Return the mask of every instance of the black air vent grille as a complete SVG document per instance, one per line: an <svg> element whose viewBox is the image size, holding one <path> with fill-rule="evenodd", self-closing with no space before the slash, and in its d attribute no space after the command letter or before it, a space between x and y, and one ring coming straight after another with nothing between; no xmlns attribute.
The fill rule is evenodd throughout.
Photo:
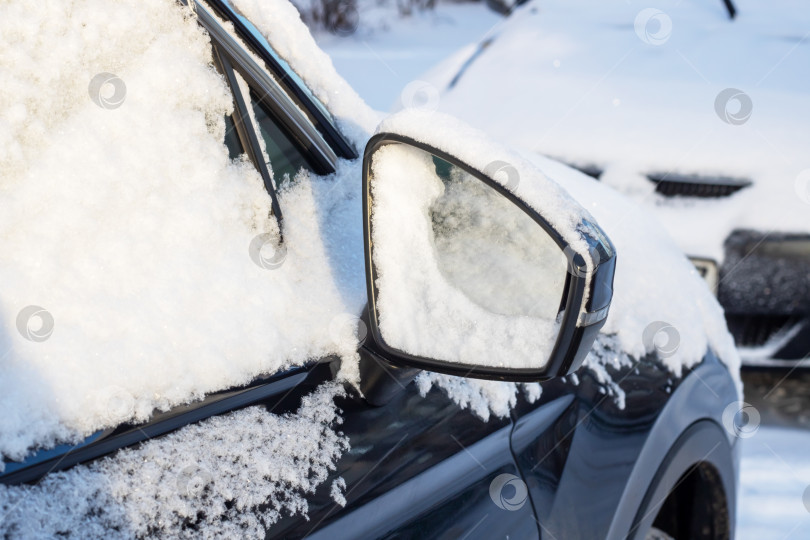
<svg viewBox="0 0 810 540"><path fill-rule="evenodd" d="M738 315L726 314L726 318L729 329L733 335L737 346L742 347L760 347L764 345L772 338L779 333L788 330L800 321L801 317L772 315Z"/></svg>
<svg viewBox="0 0 810 540"><path fill-rule="evenodd" d="M746 187L750 186L751 182L744 179L724 177L704 177L692 175L657 174L647 174L647 178L656 185L655 191L667 197L683 196L687 197L714 198L727 197Z"/></svg>
<svg viewBox="0 0 810 540"><path fill-rule="evenodd" d="M573 163L562 158L551 155L549 157L585 174L597 180L599 180L604 170L600 167L591 163Z"/></svg>

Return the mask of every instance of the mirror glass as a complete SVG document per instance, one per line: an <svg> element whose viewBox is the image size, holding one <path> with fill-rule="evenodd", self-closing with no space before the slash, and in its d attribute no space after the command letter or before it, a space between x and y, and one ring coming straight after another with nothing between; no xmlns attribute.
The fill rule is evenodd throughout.
<svg viewBox="0 0 810 540"><path fill-rule="evenodd" d="M502 194L471 173L424 150L401 143L389 143L376 149L369 170L372 258L376 290L375 303L380 334L388 347L416 356L439 361L482 366L537 369L546 364L559 330L559 315L566 278L566 257L556 243L532 218Z"/></svg>

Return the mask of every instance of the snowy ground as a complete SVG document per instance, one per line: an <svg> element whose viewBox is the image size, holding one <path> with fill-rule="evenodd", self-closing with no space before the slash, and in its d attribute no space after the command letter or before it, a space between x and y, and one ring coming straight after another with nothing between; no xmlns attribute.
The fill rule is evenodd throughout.
<svg viewBox="0 0 810 540"><path fill-rule="evenodd" d="M746 399L760 414L761 424L751 437L742 440L741 484L738 515L738 538L742 540L773 539L777 540L802 539L810 537L810 460L807 455L810 444L810 373L795 371L789 374L781 371L751 372L744 373Z"/></svg>
<svg viewBox="0 0 810 540"><path fill-rule="evenodd" d="M737 538L744 540L786 540L810 537L810 490L810 460L810 375L795 373L784 379L785 372L771 373L752 372L745 375L746 399L761 413L761 425L753 435L742 441L741 489L739 493ZM381 8L363 12L359 31L346 39L323 33L316 36L320 44L332 58L337 69L371 106L379 110L395 109L404 90L433 65L461 48L477 42L503 20L481 4L440 4L434 12L418 13L410 18L399 20L391 16L392 11Z"/></svg>
<svg viewBox="0 0 810 540"><path fill-rule="evenodd" d="M795 429L761 426L754 436L743 441L741 476L737 538L741 540L758 540L769 539L782 540L807 538L810 533L810 513L805 505L810 505L810 497L805 492L810 484L810 462L807 457L810 440L810 431L803 429Z"/></svg>

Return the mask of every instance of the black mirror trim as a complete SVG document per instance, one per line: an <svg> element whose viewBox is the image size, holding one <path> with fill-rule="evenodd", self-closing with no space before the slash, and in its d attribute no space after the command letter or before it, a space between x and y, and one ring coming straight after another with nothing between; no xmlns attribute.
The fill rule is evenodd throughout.
<svg viewBox="0 0 810 540"><path fill-rule="evenodd" d="M577 370L586 356L599 330L605 323L610 302L608 297L606 305L596 306L588 305L585 312L581 312L587 286L589 290L588 304L593 304L597 283L605 290L612 291L613 273L615 266L615 250L603 232L593 223L582 224L595 230L589 239L608 256L595 259L597 263L588 286L585 261L579 254L569 255L569 269L561 302L564 308L558 336L546 365L538 369L516 368L503 368L465 364L452 364L412 355L388 346L382 338L379 328L376 302L377 292L377 274L372 260L370 175L371 159L375 151L386 144L399 143L422 149L468 172L508 199L533 219L555 242L568 255L566 242L558 231L536 211L508 189L457 158L441 150L406 136L389 133L381 133L372 137L366 146L363 158L363 213L364 249L368 302L369 331L372 343L365 343L364 348L398 366L415 368L452 375L492 380L523 382L541 381L568 374Z"/></svg>

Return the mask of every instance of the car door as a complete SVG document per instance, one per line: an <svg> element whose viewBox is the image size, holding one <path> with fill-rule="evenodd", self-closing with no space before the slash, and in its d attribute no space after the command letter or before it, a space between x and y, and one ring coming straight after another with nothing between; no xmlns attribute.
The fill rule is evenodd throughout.
<svg viewBox="0 0 810 540"><path fill-rule="evenodd" d="M538 532L532 507L520 485L519 473L510 451L511 419L491 417L487 422L458 405L441 390L433 388L423 397L415 384L407 384L387 405L374 407L353 392L338 401L344 421L340 429L349 439L351 447L336 464L336 468L308 499L308 519L300 515L286 516L268 530L267 538L538 538ZM513 483L491 497L492 482L501 475ZM500 500L512 500L517 498L511 507Z"/></svg>
<svg viewBox="0 0 810 540"><path fill-rule="evenodd" d="M371 406L351 388L339 404L343 412L342 430L352 445L339 461L334 471L309 498L307 516L287 516L270 528L267 537L418 537L422 538L507 537L531 538L538 536L534 513L510 450L511 419L492 417L485 421L453 401L445 392L435 389L422 396L414 384L407 384L386 406ZM313 140L315 131L306 133L290 128L303 120L286 118L282 107L246 72L237 51L225 49L215 38L215 59L234 93L235 113L226 120L226 144L233 158L246 151L262 175L271 196L302 168L321 175L331 172L325 140ZM237 75L247 80L248 92L237 79ZM277 216L285 210L278 207Z"/></svg>

